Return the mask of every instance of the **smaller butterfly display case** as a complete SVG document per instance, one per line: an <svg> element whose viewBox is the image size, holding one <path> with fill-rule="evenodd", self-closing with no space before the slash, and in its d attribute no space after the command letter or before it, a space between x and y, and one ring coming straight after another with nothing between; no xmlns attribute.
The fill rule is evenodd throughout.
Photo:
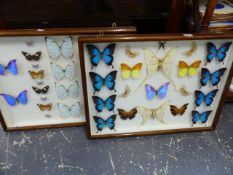
<svg viewBox="0 0 233 175"><path fill-rule="evenodd" d="M91 139L100 138L134 136L180 132L212 130L216 127L220 114L224 99L224 93L229 87L233 73L233 51L232 47L233 35L231 34L218 35L214 34L199 34L197 35L187 34L181 35L138 35L116 36L92 37L79 37L79 44L82 79L87 126L88 137Z"/></svg>
<svg viewBox="0 0 233 175"><path fill-rule="evenodd" d="M77 126L81 126L85 124L85 115L83 97L81 76L79 56L78 45L78 37L86 35L95 36L110 34L129 33L133 33L137 30L133 27L104 27L100 28L90 28L46 29L4 30L0 31L0 94L0 110L1 108L0 120L4 130L10 131L13 130L21 130L58 127Z"/></svg>

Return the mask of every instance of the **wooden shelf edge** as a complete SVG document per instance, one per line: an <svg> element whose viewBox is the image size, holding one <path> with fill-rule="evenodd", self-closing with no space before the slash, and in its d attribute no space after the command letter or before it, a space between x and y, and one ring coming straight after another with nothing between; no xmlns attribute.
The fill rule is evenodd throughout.
<svg viewBox="0 0 233 175"><path fill-rule="evenodd" d="M225 97L225 102L233 102L233 92L229 90L226 92L224 93L226 93L225 95L226 99Z"/></svg>

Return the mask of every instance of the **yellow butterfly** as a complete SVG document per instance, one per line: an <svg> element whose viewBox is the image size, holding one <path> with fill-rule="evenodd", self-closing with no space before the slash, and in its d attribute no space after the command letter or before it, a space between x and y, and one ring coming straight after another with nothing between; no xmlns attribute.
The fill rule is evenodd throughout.
<svg viewBox="0 0 233 175"><path fill-rule="evenodd" d="M184 61L179 61L179 67L178 74L180 77L184 77L188 74L190 76L195 76L197 73L201 63L201 60L198 60L194 62L190 65L189 65Z"/></svg>
<svg viewBox="0 0 233 175"><path fill-rule="evenodd" d="M192 47L191 49L184 52L183 54L189 57L193 55L192 54L197 50L197 45L195 41L193 41L192 44L191 48Z"/></svg>
<svg viewBox="0 0 233 175"><path fill-rule="evenodd" d="M132 67L130 67L126 64L122 63L121 66L121 72L122 70L121 74L123 79L128 79L130 76L135 79L140 77L142 65L142 63L138 63L131 68Z"/></svg>

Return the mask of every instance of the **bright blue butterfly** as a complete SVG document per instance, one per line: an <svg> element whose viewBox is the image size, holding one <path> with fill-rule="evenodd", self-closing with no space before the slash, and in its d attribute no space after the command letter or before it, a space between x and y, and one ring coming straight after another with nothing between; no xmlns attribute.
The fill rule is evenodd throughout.
<svg viewBox="0 0 233 175"><path fill-rule="evenodd" d="M1 93L0 96L3 96L6 101L10 106L14 106L18 103L20 103L24 105L26 105L28 101L27 96L27 90L22 91L20 94L19 94L17 98L14 97L10 95Z"/></svg>
<svg viewBox="0 0 233 175"><path fill-rule="evenodd" d="M103 59L106 64L108 65L112 65L112 67L113 67L112 63L114 58L113 57L114 52L116 44L114 43L107 45L105 49L104 49L102 53L97 47L91 44L87 44L86 46L88 50L90 57L92 66L91 70L93 67L93 66L97 66L101 59Z"/></svg>
<svg viewBox="0 0 233 175"><path fill-rule="evenodd" d="M216 47L213 43L209 42L208 44L207 42L207 48L208 52L207 57L207 63L205 64L209 63L216 57L220 63L221 62L224 61L225 57L226 57L226 53L229 49L232 43L233 42L228 42L226 43L218 49Z"/></svg>
<svg viewBox="0 0 233 175"><path fill-rule="evenodd" d="M112 95L108 97L105 101L101 98L97 96L94 96L92 97L94 102L96 106L95 107L98 112L102 112L105 106L109 111L115 110L114 109L114 105L115 107L114 103L116 98L116 95Z"/></svg>
<svg viewBox="0 0 233 175"><path fill-rule="evenodd" d="M146 95L148 100L153 100L153 99L156 95L157 94L160 99L162 99L166 97L168 89L170 83L168 82L167 82L164 84L157 90L152 86L148 84L145 85Z"/></svg>
<svg viewBox="0 0 233 175"><path fill-rule="evenodd" d="M17 65L16 64L16 60L10 60L7 66L5 67L4 65L0 64L0 75L4 75L6 71L13 73L11 74L17 75L18 73Z"/></svg>
<svg viewBox="0 0 233 175"><path fill-rule="evenodd" d="M114 90L115 92L115 82L117 71L113 71L111 72L104 78L103 78L98 74L94 72L89 72L89 74L91 78L93 85L94 91L94 95L96 91L100 91L103 86L103 85L107 85L105 86L110 90Z"/></svg>
<svg viewBox="0 0 233 175"><path fill-rule="evenodd" d="M117 116L114 114L115 115L111 115L107 120L105 120L102 118L95 116L94 115L94 119L97 125L96 126L98 131L96 132L101 131L103 130L103 128L107 127L112 130L115 130L116 132L115 127L115 121Z"/></svg>
<svg viewBox="0 0 233 175"><path fill-rule="evenodd" d="M210 81L212 82L210 83L214 86L218 86L219 83L223 75L226 70L226 68L223 68L219 69L216 71L212 73L210 73L210 71L206 68L202 68L201 72L201 76L200 85L201 83L200 89L202 86L206 86L206 84Z"/></svg>
<svg viewBox="0 0 233 175"><path fill-rule="evenodd" d="M195 92L195 96L196 98L195 103L196 107L199 107L203 102L207 105L205 106L211 106L211 105L213 102L214 98L216 95L218 91L218 89L216 89L210 92L206 95L201 91L200 90L196 90Z"/></svg>
<svg viewBox="0 0 233 175"><path fill-rule="evenodd" d="M201 113L197 112L199 111L193 110L192 113L192 123L195 124L200 120L202 124L205 124L207 121L209 116L212 111L208 111Z"/></svg>

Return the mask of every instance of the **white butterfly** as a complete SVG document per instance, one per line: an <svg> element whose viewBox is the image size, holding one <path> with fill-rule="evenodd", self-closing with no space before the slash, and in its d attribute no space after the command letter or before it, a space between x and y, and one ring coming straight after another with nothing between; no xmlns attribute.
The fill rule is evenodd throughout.
<svg viewBox="0 0 233 175"><path fill-rule="evenodd" d="M55 82L55 87L57 96L61 99L65 99L68 96L72 97L70 98L74 98L78 97L79 92L78 94L79 88L78 83L76 80L75 82L71 84L68 88L68 89L63 85L56 83Z"/></svg>
<svg viewBox="0 0 233 175"><path fill-rule="evenodd" d="M58 59L58 58L61 54L67 59L72 59L74 51L74 45L73 40L71 36L64 38L62 45L60 47L57 42L54 39L49 37L45 37L45 39L47 47L48 53L51 59L53 60Z"/></svg>
<svg viewBox="0 0 233 175"><path fill-rule="evenodd" d="M70 65L69 63L65 68L64 70L61 66L60 66L54 63L51 63L51 67L53 74L54 78L59 81L63 79L64 77L64 76L68 78L69 80L73 80L75 76L75 66L73 61Z"/></svg>
<svg viewBox="0 0 233 175"><path fill-rule="evenodd" d="M79 117L80 115L80 103L78 102L76 103L75 103L70 107L67 106L67 105L59 103L57 104L60 115L60 116L65 118L72 117Z"/></svg>

